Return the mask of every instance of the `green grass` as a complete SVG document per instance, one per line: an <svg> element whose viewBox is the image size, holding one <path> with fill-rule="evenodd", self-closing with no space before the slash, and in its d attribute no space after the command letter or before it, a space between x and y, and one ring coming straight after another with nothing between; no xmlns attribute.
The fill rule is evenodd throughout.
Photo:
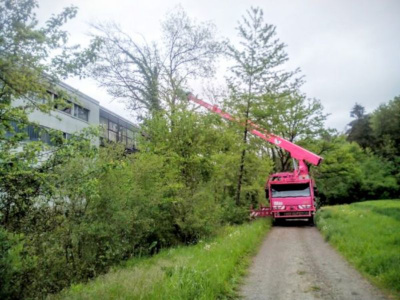
<svg viewBox="0 0 400 300"><path fill-rule="evenodd" d="M255 253L270 227L270 220L259 220L245 225L224 227L216 237L207 241L202 241L196 245L164 250L151 258L135 259L128 261L125 267L115 270L88 283L75 285L59 294L51 297L57 299L188 299L231 299L236 297L236 288L249 263L251 255Z"/></svg>
<svg viewBox="0 0 400 300"><path fill-rule="evenodd" d="M323 207L317 214L317 225L327 240L363 274L378 286L384 289L395 298L400 299L400 200L380 200L355 203L348 205L343 205L327 207Z"/></svg>

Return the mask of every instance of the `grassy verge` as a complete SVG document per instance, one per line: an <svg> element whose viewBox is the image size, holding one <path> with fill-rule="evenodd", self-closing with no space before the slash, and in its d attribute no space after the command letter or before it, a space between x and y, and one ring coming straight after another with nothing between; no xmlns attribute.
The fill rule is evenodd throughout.
<svg viewBox="0 0 400 300"><path fill-rule="evenodd" d="M216 238L201 242L197 245L164 250L160 253L150 258L132 260L127 263L126 267L113 271L96 279L89 283L76 285L64 291L60 294L52 297L56 299L219 299L235 297L235 287L248 266L250 256L255 253L270 226L270 220L259 220L249 224L224 227Z"/></svg>
<svg viewBox="0 0 400 300"><path fill-rule="evenodd" d="M341 253L362 273L378 286L389 292L395 298L400 299L400 200L381 200L377 201L370 201L322 208L317 215L317 224L322 233L329 242Z"/></svg>

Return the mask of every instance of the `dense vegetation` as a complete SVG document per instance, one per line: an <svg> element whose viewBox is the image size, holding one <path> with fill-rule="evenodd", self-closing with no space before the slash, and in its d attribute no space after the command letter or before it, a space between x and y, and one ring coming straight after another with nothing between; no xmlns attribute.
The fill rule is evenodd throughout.
<svg viewBox="0 0 400 300"><path fill-rule="evenodd" d="M399 179L398 175L399 167L393 160L375 153L369 148L363 149L357 142L348 142L345 135L327 135L318 140L305 143L306 147L311 150L321 154L324 158L323 164L317 168L313 168L312 172L316 180L319 191L319 198L320 204L334 204L349 203L358 201L385 198L396 198L399 194Z"/></svg>
<svg viewBox="0 0 400 300"><path fill-rule="evenodd" d="M349 115L356 119L349 124L346 135L324 135L316 141L305 143L310 150L319 151L325 159L324 163L319 169L313 169L320 191L320 201L327 204L348 203L356 201L369 200L383 198L396 198L399 194L400 172L400 141L399 137L400 127L400 97L396 97L386 104L381 105L370 114L366 114L364 108L356 103Z"/></svg>
<svg viewBox="0 0 400 300"><path fill-rule="evenodd" d="M400 240L400 200L380 200L378 201L369 201L347 205L325 207L318 212L317 216L318 226L325 237L340 252L359 270L371 280L379 286L387 290L398 298L400 298L400 254L399 250Z"/></svg>
<svg viewBox="0 0 400 300"><path fill-rule="evenodd" d="M263 239L270 226L269 220L260 220L252 223L238 226L226 226L220 229L215 238L200 241L196 246L173 248L166 250L150 258L134 259L127 261L123 268L119 268L87 284L77 284L60 294L56 299L177 299L212 299L231 298L236 295L236 287L249 261L248 256L256 251L258 245Z"/></svg>
<svg viewBox="0 0 400 300"><path fill-rule="evenodd" d="M100 24L95 26L96 33L87 49L68 44L68 33L62 30L63 24L75 16L77 9L71 6L50 19L40 28L34 12L38 5L34 0L0 0L0 62L0 298L40 298L49 293L55 293L72 284L85 281L107 271L110 267L133 257L153 254L167 247L194 243L216 233L221 226L247 221L249 205L265 201L263 186L266 177L273 171L292 169L288 154L249 135L248 128L225 122L216 116L200 112L187 103L186 92L191 90L190 80L212 77L217 57L224 55L232 62L225 90L208 89L209 97L244 122L253 120L266 128L323 156L325 160L321 167L312 169L320 189L321 203L336 203L396 195L399 191L398 148L398 98L380 108L362 124L371 124L371 138L355 140L356 134L342 135L324 127L325 116L320 100L307 98L301 91L302 79L298 70L284 72L283 67L288 58L284 45L276 36L275 27L264 22L262 9L251 8L238 27L239 47L218 39L213 24L193 22L182 9L178 9L162 23L163 42L141 43L123 33L116 25ZM66 139L58 132L42 128L28 119L32 111L50 113L55 107L66 106L71 96L56 86L59 80L69 76L90 74L116 98L126 102L128 108L137 110L140 121L140 131L136 143L138 152L127 154L117 143L98 149L92 141L97 139L98 128L92 128ZM25 142L28 128L32 128L51 143ZM57 100L49 97L48 90L58 93ZM393 119L389 126L380 126L388 118Z"/></svg>

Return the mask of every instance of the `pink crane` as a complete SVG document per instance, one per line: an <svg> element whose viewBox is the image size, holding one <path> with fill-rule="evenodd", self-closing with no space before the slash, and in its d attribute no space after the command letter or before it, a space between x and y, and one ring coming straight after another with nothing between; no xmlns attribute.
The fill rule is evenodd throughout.
<svg viewBox="0 0 400 300"><path fill-rule="evenodd" d="M308 168L306 162L311 164L317 166L321 163L323 158L285 139L274 134L270 133L248 120L247 125L250 133L290 153L290 156L298 162L298 165L293 172L274 173L268 177L265 189L268 194L270 205L269 207L261 207L256 210L252 209L251 214L252 217L261 217L272 216L276 222L278 219L299 218L305 218L312 222L315 211L315 185L314 180L310 178ZM206 109L219 115L223 118L241 124L239 125L246 126L243 122L223 111L215 105L212 105L200 99L199 99L189 92L188 99L206 108Z"/></svg>

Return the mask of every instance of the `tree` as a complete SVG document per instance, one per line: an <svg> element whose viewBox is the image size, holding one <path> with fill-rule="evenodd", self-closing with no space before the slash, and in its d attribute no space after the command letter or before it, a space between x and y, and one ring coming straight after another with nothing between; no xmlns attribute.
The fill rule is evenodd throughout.
<svg viewBox="0 0 400 300"><path fill-rule="evenodd" d="M305 95L298 93L294 93L289 95L277 98L268 94L262 96L262 100L257 107L254 108L254 116L257 124L271 132L280 136L292 142L296 142L302 139L311 138L317 138L324 130L324 122L327 116L323 111L323 107L320 101L316 99L308 99ZM290 169L290 154L276 146L272 146L270 151L275 159L275 166L277 170L286 171Z"/></svg>
<svg viewBox="0 0 400 300"><path fill-rule="evenodd" d="M311 151L325 158L320 166L311 169L311 173L315 179L319 192L319 202L323 205L329 205L355 202L365 200L374 200L395 197L398 190L399 186L393 173L394 165L375 154L370 149L364 149L354 142L348 142L345 135L340 135L333 131L329 132L327 131L317 139L313 138L306 139L302 141L302 145Z"/></svg>
<svg viewBox="0 0 400 300"><path fill-rule="evenodd" d="M349 128L346 132L347 134L347 140L357 142L360 146L364 148L368 147L373 148L374 146L374 139L372 129L370 125L370 115L365 113L365 108L362 106L356 103L352 109L350 113L351 117L356 118L348 124Z"/></svg>
<svg viewBox="0 0 400 300"><path fill-rule="evenodd" d="M189 18L182 8L178 7L162 24L162 44L148 43L143 37L133 38L122 31L120 27L114 24L102 24L93 26L98 32L96 38L102 41L102 45L98 62L93 68L95 79L115 98L126 102L130 110L142 109L145 113L153 113L163 108L173 112L179 102L186 97L183 91L188 89L188 81L200 77L210 77L214 71L214 62L221 48L215 37L215 26L210 23L197 24Z"/></svg>
<svg viewBox="0 0 400 300"><path fill-rule="evenodd" d="M65 8L60 14L52 16L43 27L39 27L34 10L39 6L35 0L23 0L19 1L1 0L0 5L0 148L0 191L0 221L2 225L9 225L13 215L14 221L24 217L31 206L33 199L50 188L47 184L48 175L45 171L52 168L79 147L80 141L88 146L85 140L81 140L78 136L69 141L63 140L60 133L43 129L36 124L29 122L28 114L36 110L47 113L53 109L55 105L68 105L65 100L66 95L56 85L59 76L65 77L80 74L85 66L94 60L93 51L98 44L95 40L86 50L80 50L78 46L68 46L68 34L61 29L66 22L75 16L77 11L76 7ZM40 142L28 143L21 143L26 137L27 126L36 131L44 131L52 137L53 149ZM53 101L48 94L48 89L59 92L60 97ZM43 164L44 151L53 153L52 159ZM19 146L23 151L15 151ZM21 101L17 106L16 101Z"/></svg>
<svg viewBox="0 0 400 300"><path fill-rule="evenodd" d="M62 139L62 133L41 128L36 124L29 121L29 114L34 111L48 113L57 105L68 105L65 99L69 96L56 86L59 78L65 78L70 75L84 75L83 68L95 60L93 50L98 46L95 40L86 50L68 44L68 33L62 29L63 25L77 14L77 7L66 7L60 14L54 15L45 22L44 26L40 26L35 14L38 4L36 0L0 0L0 192L0 225L1 244L5 246L0 248L0 298L8 299L33 298L38 297L39 288L34 283L42 287L48 282L35 276L40 274L33 271L44 269L40 265L45 259L40 261L37 257L47 257L46 253L40 251L45 243L52 244L51 240L43 240L45 232L58 223L51 219L55 203L52 197L59 188L56 183L57 174L53 171L59 166L80 153L87 157L92 156L96 151L85 133L78 133L69 140ZM50 137L51 146L40 141L25 143L28 130L33 130L40 135L45 134ZM55 100L51 99L48 90L58 94L59 98ZM41 292L51 290L51 286L47 285Z"/></svg>
<svg viewBox="0 0 400 300"><path fill-rule="evenodd" d="M227 55L232 59L234 64L231 70L233 75L228 81L232 96L229 102L229 106L239 113L245 124L254 117L254 109L259 106L259 102L263 101L262 95L266 94L278 98L289 94L297 89L301 82L300 78L294 79L294 75L299 71L287 72L280 70L280 67L288 60L288 56L284 49L285 45L276 38L276 30L275 26L265 23L263 19L263 11L259 8L251 8L243 18L237 29L240 40L240 46L227 45ZM244 145L240 159L237 186L236 203L239 204L242 185L243 175L245 171L246 147L248 140L248 127L246 126L243 131L242 139Z"/></svg>
<svg viewBox="0 0 400 300"><path fill-rule="evenodd" d="M395 156L400 156L400 96L397 96L386 104L380 105L373 113L371 117L371 126L373 130L374 137L376 140L376 151L382 155L387 157L393 160Z"/></svg>
<svg viewBox="0 0 400 300"><path fill-rule="evenodd" d="M365 109L364 107L357 103L355 103L354 108L353 106L351 113L350 111L350 116L357 119L362 119L365 115Z"/></svg>

